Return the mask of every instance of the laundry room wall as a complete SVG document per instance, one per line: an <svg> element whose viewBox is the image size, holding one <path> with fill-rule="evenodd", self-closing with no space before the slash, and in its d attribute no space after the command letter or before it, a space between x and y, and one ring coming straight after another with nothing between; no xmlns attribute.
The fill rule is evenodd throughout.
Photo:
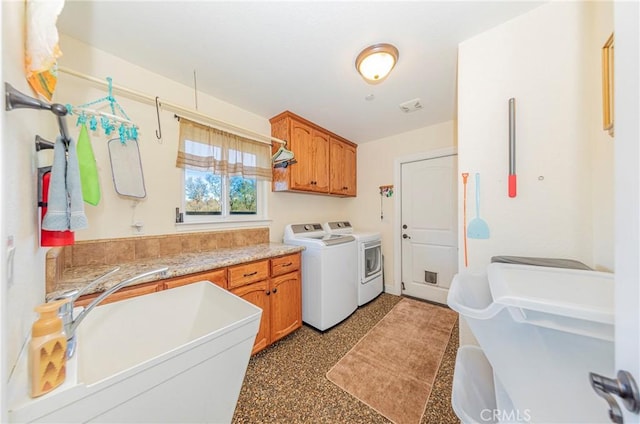
<svg viewBox="0 0 640 424"><path fill-rule="evenodd" d="M480 173L482 177L481 198L482 216L488 223L491 233L489 240L469 240L469 271L482 272L494 255L509 255L568 258L578 260L598 269L613 269L613 141L602 129L600 60L601 48L612 30L611 2L551 2L466 41L459 45L458 98L459 172ZM517 197L509 198L507 192L508 162L508 99L516 98L516 143ZM459 206L460 238L463 234L462 202L460 197ZM475 185L470 184L467 197L473 200ZM472 202L466 219L474 217L475 209ZM460 270L465 261L459 255Z"/></svg>
<svg viewBox="0 0 640 424"><path fill-rule="evenodd" d="M134 235L131 224L135 222L144 222L144 235L170 234L186 230L175 225L175 208L181 205L181 170L175 167L179 126L172 111L161 111L162 140L158 141L155 134L158 129L155 104L149 104L117 93L113 94L140 130L139 146L143 167L147 197L141 200L133 200L117 195L113 187L107 142L110 138L100 131L92 132L91 138L99 171L103 199L98 206L86 205L85 209L89 222L89 229L77 232L76 240L86 240L127 237ZM99 78L112 77L114 84L194 109L194 92L192 88L161 76L162 69L150 70L142 68L104 51L95 48L63 34L61 38L62 56L59 65ZM350 199L292 193L273 193L269 190L267 194L268 219L258 226L269 226L271 241L282 242L284 225L291 223L320 222L343 218L346 205ZM218 119L264 134L270 134L269 117L263 117L203 93L198 93L198 111ZM106 88L61 72L57 100L64 103L81 104L106 96ZM189 227L188 231L200 231L222 229L219 225L213 225ZM73 136L79 133L74 120L70 119L70 126Z"/></svg>
<svg viewBox="0 0 640 424"><path fill-rule="evenodd" d="M2 136L0 189L1 217L1 256L3 260L0 275L0 358L0 422L7 422L6 411L7 381L36 316L33 308L44 301L45 291L45 270L44 261L46 250L39 247L39 210L37 206L37 166L34 143L36 134L55 136L58 132L55 116L49 112L27 109L16 109L6 112L3 107L1 126ZM2 31L2 81L9 83L24 94L35 96L26 81L24 70L25 2L1 2ZM5 266L9 243L15 248L12 261Z"/></svg>
<svg viewBox="0 0 640 424"><path fill-rule="evenodd" d="M397 198L395 191L393 197L385 197L381 199L379 186L394 184L394 167L397 159L428 152L443 148L456 146L456 126L455 121L448 121L440 124L428 126L415 130L361 144L358 147L358 196L356 200L350 203L347 215L357 230L376 231L382 233L382 244L384 259L385 291L393 293L399 293L399 282L394 281L394 228L395 218L394 203ZM381 220L381 205L383 218Z"/></svg>

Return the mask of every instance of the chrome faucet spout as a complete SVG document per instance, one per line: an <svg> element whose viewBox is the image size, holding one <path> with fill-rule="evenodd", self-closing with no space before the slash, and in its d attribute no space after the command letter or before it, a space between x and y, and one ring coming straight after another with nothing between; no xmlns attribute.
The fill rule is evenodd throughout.
<svg viewBox="0 0 640 424"><path fill-rule="evenodd" d="M113 293L135 281L157 274L167 275L168 267L163 267L140 274L120 282L103 292L80 312L77 317L73 317L74 301L90 287L94 286L108 276L121 269L118 267L115 268L91 283L86 287L79 291L75 290L65 293L52 300L66 299L70 299L59 311L59 315L63 322L64 328L67 338L67 357L71 358L75 352L76 344L76 329L88 314L105 299Z"/></svg>
<svg viewBox="0 0 640 424"><path fill-rule="evenodd" d="M156 274L166 274L168 267L163 267L134 276L115 285L102 293L88 305L85 308L76 318L74 318L69 329L69 333L73 336L78 326L91 311L110 295L133 282ZM69 334L67 334L68 338Z"/></svg>

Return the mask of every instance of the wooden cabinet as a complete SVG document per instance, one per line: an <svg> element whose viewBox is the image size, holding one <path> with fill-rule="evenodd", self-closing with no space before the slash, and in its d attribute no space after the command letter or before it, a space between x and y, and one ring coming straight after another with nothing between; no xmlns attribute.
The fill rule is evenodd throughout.
<svg viewBox="0 0 640 424"><path fill-rule="evenodd" d="M328 188L329 140L327 135L301 122L292 120L289 124L290 128L291 140L289 148L294 151L297 163L290 167L290 179L289 184L292 189L298 190L322 192L326 192Z"/></svg>
<svg viewBox="0 0 640 424"><path fill-rule="evenodd" d="M301 284L299 271L297 271L275 277L271 279L271 315L271 338L270 342L273 343L291 333L302 326L301 300Z"/></svg>
<svg viewBox="0 0 640 424"><path fill-rule="evenodd" d="M209 271L168 279L163 281L164 289L169 289L207 280L223 288L227 289L227 274L226 269L216 269L218 270Z"/></svg>
<svg viewBox="0 0 640 424"><path fill-rule="evenodd" d="M259 328L252 351L253 354L265 348L271 343L270 328L270 318L271 314L269 280L262 281L235 288L230 290L234 294L262 309L262 314Z"/></svg>
<svg viewBox="0 0 640 424"><path fill-rule="evenodd" d="M269 277L269 260L262 260L262 261L232 266L228 268L228 288L230 289L266 279Z"/></svg>
<svg viewBox="0 0 640 424"><path fill-rule="evenodd" d="M356 145L290 112L286 111L274 117L270 120L272 127L272 136L288 141L287 148L293 152L297 162L284 167L273 168L272 191L293 191L344 196L356 196L355 171ZM340 149L336 151L335 157L331 150L333 140L339 144ZM273 152L275 153L280 146L274 143ZM334 172L340 175L334 181Z"/></svg>
<svg viewBox="0 0 640 424"><path fill-rule="evenodd" d="M223 288L227 289L227 270L227 268L191 274L183 276L172 278L154 282L140 284L123 288L115 292L102 301L101 304L106 304L167 289L175 288L189 284L207 280ZM75 302L75 306L87 306L102 293L93 293L82 296Z"/></svg>
<svg viewBox="0 0 640 424"><path fill-rule="evenodd" d="M300 254L293 254L270 259L270 275L273 277L286 274L300 269L301 261Z"/></svg>
<svg viewBox="0 0 640 424"><path fill-rule="evenodd" d="M160 291L164 289L164 284L161 282L152 282L148 283L140 284L120 289L104 299L100 304L102 305L135 297ZM75 306L81 306L85 307L89 304L102 293L92 293L80 297L74 302Z"/></svg>
<svg viewBox="0 0 640 424"><path fill-rule="evenodd" d="M263 309L259 331L255 341L252 353L256 353L278 340L291 333L302 326L301 299L300 254L298 253L264 261L241 265L245 267L242 274L250 270L262 270L263 264L268 263L271 271L270 277L262 281L252 282L246 282L242 285L235 285L231 292L257 306ZM229 284L232 285L234 280L231 276L231 266L229 271Z"/></svg>
<svg viewBox="0 0 640 424"><path fill-rule="evenodd" d="M331 137L330 142L330 193L342 196L356 196L357 192L356 185L357 166L356 149L354 146L339 139Z"/></svg>

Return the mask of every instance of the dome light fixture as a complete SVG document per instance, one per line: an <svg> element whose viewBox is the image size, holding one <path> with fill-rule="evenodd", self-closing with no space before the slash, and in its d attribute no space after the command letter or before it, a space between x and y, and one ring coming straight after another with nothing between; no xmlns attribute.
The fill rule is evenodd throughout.
<svg viewBox="0 0 640 424"><path fill-rule="evenodd" d="M384 43L378 43L370 46L364 49L357 57L355 65L357 70L366 81L371 84L376 84L382 82L388 75L394 67L399 57L398 51L396 47L390 44Z"/></svg>

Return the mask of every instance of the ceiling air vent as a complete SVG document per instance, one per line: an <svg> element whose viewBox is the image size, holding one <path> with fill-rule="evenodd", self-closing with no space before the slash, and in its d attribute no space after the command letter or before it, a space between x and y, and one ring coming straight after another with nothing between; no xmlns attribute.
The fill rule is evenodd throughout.
<svg viewBox="0 0 640 424"><path fill-rule="evenodd" d="M400 104L399 106L402 111L406 113L413 112L419 110L423 108L423 106L420 99L416 98L405 102Z"/></svg>

